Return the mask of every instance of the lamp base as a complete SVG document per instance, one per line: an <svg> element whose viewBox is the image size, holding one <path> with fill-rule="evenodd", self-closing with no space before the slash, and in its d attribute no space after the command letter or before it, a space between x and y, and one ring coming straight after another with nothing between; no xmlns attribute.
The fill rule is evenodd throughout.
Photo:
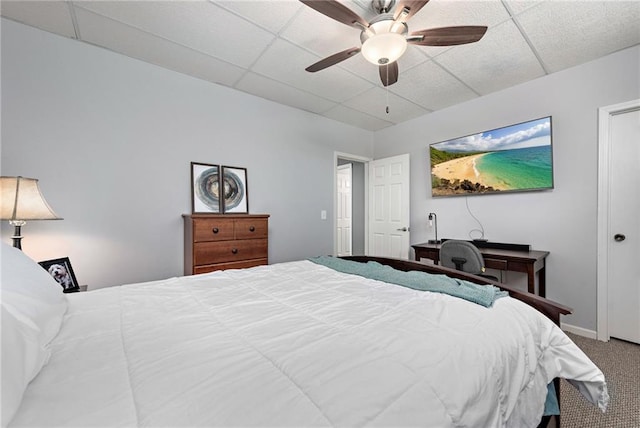
<svg viewBox="0 0 640 428"><path fill-rule="evenodd" d="M439 244L443 242L440 240L435 240L431 239L433 240L428 240L428 243L431 244Z"/></svg>
<svg viewBox="0 0 640 428"><path fill-rule="evenodd" d="M15 228L14 230L14 234L12 237L13 243L13 247L22 250L21 243L22 238L21 233L21 227L26 223L23 221L10 221L10 224L13 224Z"/></svg>

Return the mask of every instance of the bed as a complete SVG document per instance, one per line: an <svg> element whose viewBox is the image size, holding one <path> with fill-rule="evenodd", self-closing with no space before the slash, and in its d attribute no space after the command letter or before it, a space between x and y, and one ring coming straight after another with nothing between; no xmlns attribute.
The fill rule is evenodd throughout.
<svg viewBox="0 0 640 428"><path fill-rule="evenodd" d="M605 411L608 399L604 375L556 325L560 315L569 310L545 299L510 290L511 298L492 285L476 286L465 281L470 279L486 285L488 281L444 268L397 260L356 257L346 260L326 257L107 288L65 295L42 268L18 250L2 245L2 426L313 426L536 427L541 421L553 379L566 378L592 403ZM496 297L488 304L444 293L445 281L454 281L453 290L490 291ZM426 277L436 280L436 291L422 290Z"/></svg>

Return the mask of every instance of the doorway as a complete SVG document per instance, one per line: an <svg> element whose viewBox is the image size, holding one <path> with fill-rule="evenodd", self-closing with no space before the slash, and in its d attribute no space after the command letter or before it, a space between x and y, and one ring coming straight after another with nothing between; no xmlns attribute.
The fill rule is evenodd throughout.
<svg viewBox="0 0 640 428"><path fill-rule="evenodd" d="M344 241L350 239L351 244L350 249L351 255L365 255L367 226L366 191L367 181L366 174L368 170L368 163L371 159L342 153L336 153L336 160L334 180L335 205L334 212L334 255L341 255L344 250ZM351 205L350 215L351 219L350 237L346 235L342 225L345 221L341 212L340 193L340 170L346 165L350 165L351 173L351 197L350 201Z"/></svg>
<svg viewBox="0 0 640 428"><path fill-rule="evenodd" d="M597 293L597 339L607 342L611 336L640 344L640 268L637 262L640 258L640 172L637 167L640 157L640 99L629 102L601 108L599 114L598 224Z"/></svg>
<svg viewBox="0 0 640 428"><path fill-rule="evenodd" d="M337 181L336 216L337 257L352 256L352 242L353 238L352 229L352 205L353 199L352 195L353 167L352 163L339 164L337 168L336 183Z"/></svg>

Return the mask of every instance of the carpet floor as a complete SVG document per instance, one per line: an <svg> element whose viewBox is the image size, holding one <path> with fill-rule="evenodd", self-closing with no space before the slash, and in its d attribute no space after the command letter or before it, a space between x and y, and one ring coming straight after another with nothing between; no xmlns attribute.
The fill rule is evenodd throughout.
<svg viewBox="0 0 640 428"><path fill-rule="evenodd" d="M568 333L571 338L602 371L606 378L610 400L608 408L604 414L596 407L592 405L571 385L565 381L561 381L561 403L562 409L561 428L640 428L640 345L635 344L612 338L609 342L603 342Z"/></svg>

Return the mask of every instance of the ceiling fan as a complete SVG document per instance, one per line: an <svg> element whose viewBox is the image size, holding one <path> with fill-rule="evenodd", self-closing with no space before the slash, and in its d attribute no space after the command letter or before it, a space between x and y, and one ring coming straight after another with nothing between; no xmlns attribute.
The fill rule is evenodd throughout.
<svg viewBox="0 0 640 428"><path fill-rule="evenodd" d="M487 30L487 26L463 26L445 27L421 30L410 33L406 22L415 14L422 9L429 0L399 0L396 6L396 0L372 0L372 8L378 15L368 22L351 10L336 0L299 0L304 4L321 13L343 24L357 28L361 30L360 40L363 46L351 48L337 53L312 64L304 70L311 72L316 72L343 61L361 52L366 60L378 66L381 80L384 86L389 86L397 82L398 76L398 66L396 61L404 54L408 44L428 46L445 46L466 44L476 42L481 39ZM395 13L390 13L395 4Z"/></svg>

